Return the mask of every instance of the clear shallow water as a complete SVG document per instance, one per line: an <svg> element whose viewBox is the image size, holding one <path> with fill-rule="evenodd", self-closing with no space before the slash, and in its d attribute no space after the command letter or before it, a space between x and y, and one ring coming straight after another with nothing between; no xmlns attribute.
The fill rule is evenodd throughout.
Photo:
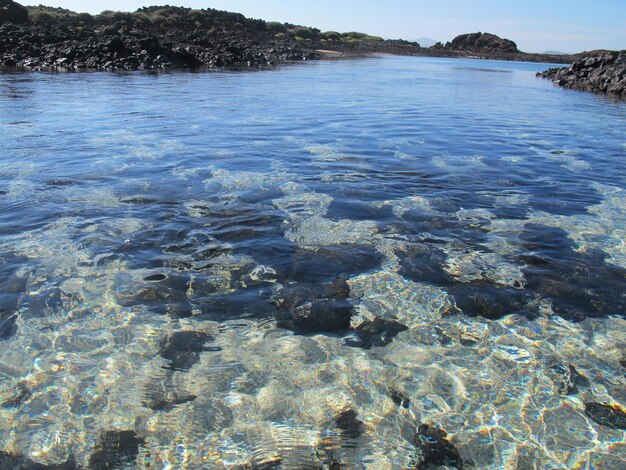
<svg viewBox="0 0 626 470"><path fill-rule="evenodd" d="M594 421L585 412L585 402L625 406L626 284L626 105L594 95L559 89L533 75L547 65L458 60L383 57L363 60L320 62L255 72L144 74L1 74L0 84L0 451L50 465L71 461L94 469L116 459L121 468L316 468L340 463L349 468L403 468L420 458L412 439L420 422L443 427L469 468L524 468L623 468L626 460L625 433Z"/></svg>

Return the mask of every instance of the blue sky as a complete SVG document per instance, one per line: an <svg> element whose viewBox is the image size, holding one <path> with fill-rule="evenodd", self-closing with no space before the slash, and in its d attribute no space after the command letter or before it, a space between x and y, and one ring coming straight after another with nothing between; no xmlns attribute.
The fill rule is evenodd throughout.
<svg viewBox="0 0 626 470"><path fill-rule="evenodd" d="M521 50L532 52L551 50L566 52L576 52L601 48L612 49L626 49L626 0L498 0L385 0L319 0L313 1L275 0L187 0L182 2L167 0L161 2L143 1L94 0L89 2L74 0L40 0L36 2L51 6L59 6L81 12L98 13L103 10L132 11L142 6L165 4L199 8L214 8L242 13L249 17L314 26L324 30L351 31L355 30L390 38L416 39L420 37L428 37L446 42L458 34L478 31L489 32L514 40Z"/></svg>

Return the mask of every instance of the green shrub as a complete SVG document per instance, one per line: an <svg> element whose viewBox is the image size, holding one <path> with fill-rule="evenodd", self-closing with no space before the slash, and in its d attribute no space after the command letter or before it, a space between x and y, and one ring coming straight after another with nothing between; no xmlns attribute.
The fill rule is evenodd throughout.
<svg viewBox="0 0 626 470"><path fill-rule="evenodd" d="M322 33L321 32L321 37L326 40L331 41L340 41L341 37L340 33L333 31L327 31Z"/></svg>
<svg viewBox="0 0 626 470"><path fill-rule="evenodd" d="M279 22L267 22L266 25L266 29L269 31L277 33L287 33L287 29L285 25Z"/></svg>
<svg viewBox="0 0 626 470"><path fill-rule="evenodd" d="M308 39L313 39L315 35L314 35L313 31L309 28L303 27L298 27L291 30L290 31L291 34L297 38Z"/></svg>
<svg viewBox="0 0 626 470"><path fill-rule="evenodd" d="M358 39L362 39L368 36L367 34L359 32L353 32L355 31L351 32L347 32L342 34L341 36L345 38Z"/></svg>

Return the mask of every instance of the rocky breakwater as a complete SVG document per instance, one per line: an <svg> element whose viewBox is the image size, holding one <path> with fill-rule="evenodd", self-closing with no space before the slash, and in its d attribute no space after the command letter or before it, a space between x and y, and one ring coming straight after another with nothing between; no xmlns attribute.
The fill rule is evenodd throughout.
<svg viewBox="0 0 626 470"><path fill-rule="evenodd" d="M626 98L626 50L612 51L586 55L573 62L568 68L554 68L538 73L537 76L551 79L556 85L568 88L609 94Z"/></svg>
<svg viewBox="0 0 626 470"><path fill-rule="evenodd" d="M233 66L270 65L286 61L311 59L319 56L316 52L299 46L289 39L277 38L264 21L249 19L242 15L210 9L200 10L172 7L155 7L143 8L132 13L104 12L99 15L80 14L59 8L41 7L23 7L9 0L0 0L0 65L12 67L26 67L34 69L53 69L76 70L84 69L115 70L190 68Z"/></svg>

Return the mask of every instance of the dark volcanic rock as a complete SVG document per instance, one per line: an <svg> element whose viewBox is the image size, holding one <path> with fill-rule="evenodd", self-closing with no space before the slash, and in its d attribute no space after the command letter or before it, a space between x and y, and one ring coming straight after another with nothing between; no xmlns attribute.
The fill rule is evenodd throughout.
<svg viewBox="0 0 626 470"><path fill-rule="evenodd" d="M23 456L14 455L0 450L0 469L5 470L72 470L76 470L79 468L71 458L67 463L60 464L46 465L37 463Z"/></svg>
<svg viewBox="0 0 626 470"><path fill-rule="evenodd" d="M564 364L557 361L554 361L549 364L546 371L548 376L554 383L559 393L566 395L578 392L577 390L576 384L581 384L586 382L586 379L580 375L573 365L569 364Z"/></svg>
<svg viewBox="0 0 626 470"><path fill-rule="evenodd" d="M71 11L41 6L25 8L5 0L0 0L0 17L0 65L48 69L81 70L85 69L108 70L160 69L263 65L268 65L286 61L311 59L320 56L314 50L300 46L293 38L276 38L274 33L267 31L265 21L248 19L241 15L211 9L201 10L173 7L147 7L132 13L119 13L105 12L96 16L75 13ZM26 21L30 10L30 21Z"/></svg>
<svg viewBox="0 0 626 470"><path fill-rule="evenodd" d="M448 288L449 292L453 295L457 307L463 311L466 315L475 316L479 315L491 319L497 319L510 314L519 313L529 313L528 307L533 295L526 291L508 287L500 286L496 284L475 282L477 283L458 283Z"/></svg>
<svg viewBox="0 0 626 470"><path fill-rule="evenodd" d="M358 419L358 413L354 409L350 408L339 413L334 417L336 425L341 431L340 433L342 437L355 439L362 435L364 431L364 425L362 421Z"/></svg>
<svg viewBox="0 0 626 470"><path fill-rule="evenodd" d="M445 49L483 53L519 53L516 43L510 40L501 38L493 34L477 32L477 33L462 34L456 37L444 46Z"/></svg>
<svg viewBox="0 0 626 470"><path fill-rule="evenodd" d="M359 324L355 329L355 338L346 339L346 344L350 346L363 348L364 349L369 349L373 347L383 347L389 344L393 338L403 331L408 330L408 327L396 321L377 317L375 317L371 320L365 321Z"/></svg>
<svg viewBox="0 0 626 470"><path fill-rule="evenodd" d="M292 310L292 315L293 329L301 333L334 332L344 331L350 328L350 322L353 312L353 307L348 301L342 300L322 300L304 304Z"/></svg>
<svg viewBox="0 0 626 470"><path fill-rule="evenodd" d="M410 404L410 399L402 392L392 387L388 387L388 391L389 395L392 400L396 405L401 406L405 408L409 408Z"/></svg>
<svg viewBox="0 0 626 470"><path fill-rule="evenodd" d="M527 281L526 288L552 301L552 308L555 313L570 321L581 321L588 317L604 317L611 314L623 315L626 310L626 269L607 262L605 253L591 250L583 253L576 250L576 245L562 229L536 224L527 224L521 238L527 251L522 258L527 264L523 271Z"/></svg>
<svg viewBox="0 0 626 470"><path fill-rule="evenodd" d="M617 407L606 404L594 403L585 403L585 414L592 420L601 425L614 429L619 429L626 430L626 413Z"/></svg>
<svg viewBox="0 0 626 470"><path fill-rule="evenodd" d="M443 430L434 426L426 424L420 424L418 431L414 438L414 444L421 452L421 459L416 468L420 470L443 465L448 466L453 466L460 470L463 470L463 461L460 456L459 452L453 444L446 439L447 433Z"/></svg>
<svg viewBox="0 0 626 470"><path fill-rule="evenodd" d="M102 434L89 460L89 469L94 470L100 470L124 468L132 468L139 452L139 447L144 445L145 441L137 436L134 431L107 431Z"/></svg>
<svg viewBox="0 0 626 470"><path fill-rule="evenodd" d="M207 351L218 351L221 349L216 346L206 346L206 343L213 339L210 335L204 332L194 331L180 331L167 336L161 341L159 353L162 357L169 361L169 368L173 370L182 371L188 371L200 358L200 353Z"/></svg>
<svg viewBox="0 0 626 470"><path fill-rule="evenodd" d="M28 10L24 7L22 5L18 4L11 0L0 0L0 24L5 24L3 23L10 22L16 24L22 24L28 22Z"/></svg>
<svg viewBox="0 0 626 470"><path fill-rule="evenodd" d="M553 68L537 74L537 76L550 79L558 86L586 91L605 93L626 98L626 50L620 51L609 51L601 54L587 55L577 60L567 68Z"/></svg>
<svg viewBox="0 0 626 470"><path fill-rule="evenodd" d="M350 327L351 318L354 312L353 305L348 301L349 287L342 277L322 285L301 283L281 289L274 297L273 301L278 309L278 326L289 329L301 334L316 333L335 333L347 331Z"/></svg>
<svg viewBox="0 0 626 470"><path fill-rule="evenodd" d="M25 382L19 382L15 384L8 384L4 387L0 389L0 408L10 408L19 406L31 396L31 392Z"/></svg>
<svg viewBox="0 0 626 470"><path fill-rule="evenodd" d="M179 395L175 393L166 394L152 393L143 404L147 407L155 411L170 411L179 405L193 401L198 397L190 394L183 395Z"/></svg>

